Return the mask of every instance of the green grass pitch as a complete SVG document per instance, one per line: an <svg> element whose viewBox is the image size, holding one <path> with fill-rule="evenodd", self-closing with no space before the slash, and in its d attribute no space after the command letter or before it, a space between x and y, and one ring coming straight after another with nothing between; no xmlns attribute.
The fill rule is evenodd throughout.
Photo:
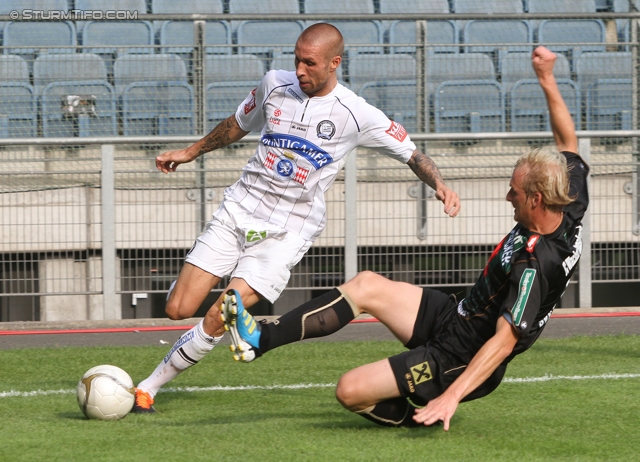
<svg viewBox="0 0 640 462"><path fill-rule="evenodd" d="M607 336L538 341L531 350L515 359L508 368L506 381L489 397L460 405L448 433L439 426L413 429L379 427L341 408L335 399L333 385L346 370L391 355L403 349L397 342L313 342L282 347L251 364L234 363L225 347L217 348L206 358L170 384L171 389L156 396L156 415L130 415L118 422L87 421L79 411L73 391L81 375L92 366L105 363L117 365L128 371L136 383L146 377L167 351L167 347L135 347L35 349L0 351L0 461L91 461L256 460L263 461L422 460L580 460L638 460L640 452L640 336ZM308 388L283 388L304 383Z"/></svg>

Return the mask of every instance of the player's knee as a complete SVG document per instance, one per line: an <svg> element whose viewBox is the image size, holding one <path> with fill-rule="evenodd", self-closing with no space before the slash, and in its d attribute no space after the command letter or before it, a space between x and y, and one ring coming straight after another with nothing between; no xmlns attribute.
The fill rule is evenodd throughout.
<svg viewBox="0 0 640 462"><path fill-rule="evenodd" d="M380 280L384 278L378 274L371 271L363 271L358 273L351 282L353 285L358 298L368 299L374 296L380 284Z"/></svg>
<svg viewBox="0 0 640 462"><path fill-rule="evenodd" d="M353 379L349 373L347 373L341 377L336 387L336 398L342 406L351 411L355 412L362 409L361 402L361 385L358 381Z"/></svg>
<svg viewBox="0 0 640 462"><path fill-rule="evenodd" d="M172 320L180 320L185 319L191 317L182 306L181 302L175 298L171 298L167 303L165 307L165 312L168 318Z"/></svg>

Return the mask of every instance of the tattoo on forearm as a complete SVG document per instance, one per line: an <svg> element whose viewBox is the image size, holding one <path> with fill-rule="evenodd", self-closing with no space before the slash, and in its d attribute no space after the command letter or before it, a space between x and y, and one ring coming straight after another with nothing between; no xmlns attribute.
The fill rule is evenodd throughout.
<svg viewBox="0 0 640 462"><path fill-rule="evenodd" d="M407 164L420 180L427 184L433 189L437 189L437 182L444 184L444 180L438 168L433 161L433 160L418 150L416 150Z"/></svg>
<svg viewBox="0 0 640 462"><path fill-rule="evenodd" d="M198 153L200 155L228 145L235 141L234 137L237 133L238 127L234 117L233 116L226 119L218 125L207 135L203 139L203 143Z"/></svg>

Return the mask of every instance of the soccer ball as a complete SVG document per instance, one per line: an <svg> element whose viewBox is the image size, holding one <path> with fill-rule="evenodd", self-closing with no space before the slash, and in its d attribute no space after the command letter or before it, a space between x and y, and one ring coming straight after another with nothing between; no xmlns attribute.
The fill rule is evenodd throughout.
<svg viewBox="0 0 640 462"><path fill-rule="evenodd" d="M111 365L101 365L89 369L80 380L77 387L77 402L82 411L88 419L111 420L117 420L122 418L130 412L134 404L135 398L135 390L133 382L129 375L121 368Z"/></svg>

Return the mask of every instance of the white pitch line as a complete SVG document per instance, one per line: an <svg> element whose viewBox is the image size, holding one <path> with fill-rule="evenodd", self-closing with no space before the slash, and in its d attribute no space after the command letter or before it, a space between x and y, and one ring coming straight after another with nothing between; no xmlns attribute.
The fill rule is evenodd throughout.
<svg viewBox="0 0 640 462"><path fill-rule="evenodd" d="M240 386L221 386L199 387L178 387L161 389L160 393L195 392L226 391L278 390L291 390L335 387L336 384L330 383L319 384L309 383L303 384L255 386L254 385ZM600 375L578 376L546 375L539 377L532 377L516 378L510 377L503 379L502 383L531 383L564 380L574 381L581 380L633 379L640 378L640 374L604 374ZM0 398L21 397L76 394L76 389L61 389L57 390L45 390L23 391L9 390L11 391L0 392Z"/></svg>

